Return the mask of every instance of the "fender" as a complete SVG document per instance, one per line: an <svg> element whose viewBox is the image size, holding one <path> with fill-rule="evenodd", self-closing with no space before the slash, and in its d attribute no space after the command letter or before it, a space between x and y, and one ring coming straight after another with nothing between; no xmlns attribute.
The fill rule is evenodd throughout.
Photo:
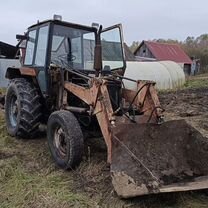
<svg viewBox="0 0 208 208"><path fill-rule="evenodd" d="M8 68L7 69L5 77L9 79L17 78L25 76L34 77L36 77L38 73L36 69L27 67L23 67L17 68L10 67Z"/></svg>

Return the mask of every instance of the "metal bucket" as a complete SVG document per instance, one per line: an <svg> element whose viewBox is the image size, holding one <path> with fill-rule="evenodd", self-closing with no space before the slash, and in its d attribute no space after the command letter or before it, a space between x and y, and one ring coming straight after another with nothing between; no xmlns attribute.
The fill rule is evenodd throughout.
<svg viewBox="0 0 208 208"><path fill-rule="evenodd" d="M163 124L123 124L117 127L114 131L112 150L112 157L111 170L112 182L116 192L121 198L126 198L155 193L183 191L200 189L204 189L208 188L208 140L201 135L198 131L189 125L183 120L164 122Z"/></svg>

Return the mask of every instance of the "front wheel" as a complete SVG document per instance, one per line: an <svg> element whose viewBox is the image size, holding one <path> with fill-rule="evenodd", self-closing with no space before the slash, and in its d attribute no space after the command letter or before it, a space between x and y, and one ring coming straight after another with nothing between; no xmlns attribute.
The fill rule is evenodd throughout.
<svg viewBox="0 0 208 208"><path fill-rule="evenodd" d="M73 168L78 165L80 164L82 158L84 146L83 136L80 125L79 124L76 118L71 112L63 110L59 111L57 111L51 114L48 121L47 128L47 136L49 148L53 158L58 166L62 168L67 169Z"/></svg>

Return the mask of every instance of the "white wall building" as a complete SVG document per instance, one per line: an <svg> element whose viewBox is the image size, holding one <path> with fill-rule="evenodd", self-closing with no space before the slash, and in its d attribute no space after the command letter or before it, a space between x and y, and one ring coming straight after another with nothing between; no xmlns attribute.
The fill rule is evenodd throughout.
<svg viewBox="0 0 208 208"><path fill-rule="evenodd" d="M8 86L9 80L5 78L6 71L8 67L20 67L20 63L18 59L7 59L1 58L0 61L0 88L6 88Z"/></svg>

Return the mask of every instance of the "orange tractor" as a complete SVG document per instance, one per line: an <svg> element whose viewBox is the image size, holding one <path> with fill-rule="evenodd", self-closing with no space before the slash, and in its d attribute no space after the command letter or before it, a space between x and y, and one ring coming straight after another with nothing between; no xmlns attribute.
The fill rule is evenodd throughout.
<svg viewBox="0 0 208 208"><path fill-rule="evenodd" d="M22 66L18 68L7 68L6 77L11 81L6 93L5 109L6 123L8 132L11 136L28 138L37 136L40 123L47 123L47 137L50 151L56 164L62 168L69 169L76 167L81 162L83 153L85 132L96 133L101 133L104 138L107 148L107 160L110 165L113 185L118 195L124 198L153 193L182 191L208 188L208 143L202 135L183 121L174 121L164 122L161 106L155 88L155 82L134 80L123 76L126 68L121 25L116 25L107 29L95 24L91 27L65 22L61 20L54 19L35 24L30 27L25 35L18 35ZM123 79L137 83L137 90L126 89Z"/></svg>

